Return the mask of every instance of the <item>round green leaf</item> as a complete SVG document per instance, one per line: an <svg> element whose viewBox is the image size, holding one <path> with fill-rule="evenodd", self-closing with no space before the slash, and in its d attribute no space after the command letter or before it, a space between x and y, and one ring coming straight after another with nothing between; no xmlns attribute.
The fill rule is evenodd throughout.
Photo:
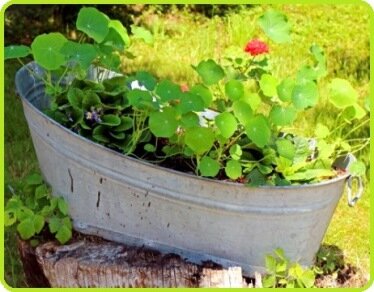
<svg viewBox="0 0 374 292"><path fill-rule="evenodd" d="M297 72L296 81L298 84L302 84L307 82L309 81L313 81L317 80L318 76L317 72L312 67L308 65L303 65L300 70Z"/></svg>
<svg viewBox="0 0 374 292"><path fill-rule="evenodd" d="M13 45L9 46L6 46L4 49L4 59L7 60L7 59L22 58L28 56L31 52L30 48L26 46L22 45Z"/></svg>
<svg viewBox="0 0 374 292"><path fill-rule="evenodd" d="M200 161L199 165L199 169L198 169L201 175L201 176L210 177L215 177L218 173L220 169L220 164L215 160L207 156L204 156Z"/></svg>
<svg viewBox="0 0 374 292"><path fill-rule="evenodd" d="M262 91L265 96L272 97L276 95L277 93L277 82L276 78L269 74L262 74L261 78L259 82L260 87Z"/></svg>
<svg viewBox="0 0 374 292"><path fill-rule="evenodd" d="M242 150L240 145L239 144L235 144L230 147L229 151L231 158L235 160L239 160L241 158L242 154Z"/></svg>
<svg viewBox="0 0 374 292"><path fill-rule="evenodd" d="M352 106L349 106L345 108L343 112L343 116L345 119L351 121L349 120L357 119L359 120L366 116L366 112L361 106L357 104L353 104Z"/></svg>
<svg viewBox="0 0 374 292"><path fill-rule="evenodd" d="M245 103L249 104L252 110L255 111L257 110L262 101L260 96L256 93L248 92L250 91L245 91L244 96L241 100L247 102Z"/></svg>
<svg viewBox="0 0 374 292"><path fill-rule="evenodd" d="M237 80L229 80L225 85L225 92L228 97L233 101L239 100L239 99L243 97L244 93L244 88L243 83Z"/></svg>
<svg viewBox="0 0 374 292"><path fill-rule="evenodd" d="M296 149L295 148L294 144L289 140L281 138L281 139L276 140L276 145L279 155L292 161L293 161L295 154Z"/></svg>
<svg viewBox="0 0 374 292"><path fill-rule="evenodd" d="M181 91L180 87L176 84L168 80L163 80L157 85L156 89L156 93L160 98L162 102L167 102L171 100L179 99L182 92Z"/></svg>
<svg viewBox="0 0 374 292"><path fill-rule="evenodd" d="M358 94L357 92L347 80L337 78L332 80L329 86L330 92L330 102L335 106L342 109L346 107L350 106L356 103L357 102Z"/></svg>
<svg viewBox="0 0 374 292"><path fill-rule="evenodd" d="M31 219L33 218L26 218L26 219L20 222L17 227L17 230L23 240L27 240L31 238L35 233L35 229L33 220Z"/></svg>
<svg viewBox="0 0 374 292"><path fill-rule="evenodd" d="M148 152L151 152L152 153L156 151L156 147L154 145L150 144L145 144L144 146L144 150Z"/></svg>
<svg viewBox="0 0 374 292"><path fill-rule="evenodd" d="M270 142L271 135L271 131L267 121L266 118L262 115L258 115L250 119L250 120L245 126L246 131L247 135L258 147L262 148Z"/></svg>
<svg viewBox="0 0 374 292"><path fill-rule="evenodd" d="M283 43L291 41L290 32L290 25L288 22L287 17L283 14L272 9L264 13L258 20L259 25L270 39L277 43Z"/></svg>
<svg viewBox="0 0 374 292"><path fill-rule="evenodd" d="M149 90L151 91L154 90L155 86L156 86L157 82L154 76L148 72L144 71L138 71L135 76L136 79Z"/></svg>
<svg viewBox="0 0 374 292"><path fill-rule="evenodd" d="M100 43L104 40L107 35L109 31L109 21L106 15L101 12L95 8L91 7L84 7L80 9L76 23L77 29L85 33L97 42Z"/></svg>
<svg viewBox="0 0 374 292"><path fill-rule="evenodd" d="M295 86L292 93L292 99L294 106L298 109L304 109L316 105L319 97L317 85L312 81L307 81L306 83L300 84L295 85Z"/></svg>
<svg viewBox="0 0 374 292"><path fill-rule="evenodd" d="M242 167L239 161L235 160L229 160L226 164L225 171L226 175L231 179L235 180L242 176Z"/></svg>
<svg viewBox="0 0 374 292"><path fill-rule="evenodd" d="M245 124L253 117L253 112L251 107L249 104L242 100L238 100L233 103L233 111L236 117L239 121L240 123Z"/></svg>
<svg viewBox="0 0 374 292"><path fill-rule="evenodd" d="M110 20L108 26L109 30L103 42L103 44L110 46L118 50L122 50L130 44L130 40L126 29L119 20Z"/></svg>
<svg viewBox="0 0 374 292"><path fill-rule="evenodd" d="M129 101L130 105L138 109L146 109L153 108L153 99L150 93L150 92L137 89L135 89L128 92L127 97Z"/></svg>
<svg viewBox="0 0 374 292"><path fill-rule="evenodd" d="M294 121L297 115L297 113L296 109L292 107L288 107L274 106L271 110L269 117L270 120L274 125L281 126L291 125Z"/></svg>
<svg viewBox="0 0 374 292"><path fill-rule="evenodd" d="M220 114L215 117L215 123L220 132L221 135L225 138L229 138L234 134L237 129L237 121L234 116L230 113L229 112L225 112Z"/></svg>
<svg viewBox="0 0 374 292"><path fill-rule="evenodd" d="M220 66L215 62L210 59L205 61L201 61L196 68L197 73L199 74L203 81L203 83L209 86L217 83L222 79L224 78L225 74L221 66Z"/></svg>
<svg viewBox="0 0 374 292"><path fill-rule="evenodd" d="M190 92L198 96L203 99L205 107L207 108L210 106L213 99L212 95L209 89L203 85L201 84L200 84L193 86L190 90Z"/></svg>
<svg viewBox="0 0 374 292"><path fill-rule="evenodd" d="M32 52L35 60L39 65L48 70L55 70L66 63L65 56L60 52L62 48L67 41L67 40L62 34L58 33L51 33L47 34L38 35L34 40L31 45Z"/></svg>
<svg viewBox="0 0 374 292"><path fill-rule="evenodd" d="M277 90L278 96L281 101L288 102L292 100L292 92L295 85L295 84L294 80L290 78L286 78L277 86Z"/></svg>
<svg viewBox="0 0 374 292"><path fill-rule="evenodd" d="M184 114L181 119L182 126L185 128L195 127L199 126L200 120L199 122L199 117L196 113L192 112L187 112L189 113Z"/></svg>
<svg viewBox="0 0 374 292"><path fill-rule="evenodd" d="M190 128L186 129L185 136L185 144L194 151L197 155L201 155L210 150L214 143L215 137L213 131L209 128L193 127L195 128Z"/></svg>
<svg viewBox="0 0 374 292"><path fill-rule="evenodd" d="M67 60L71 62L75 62L79 64L83 69L87 69L91 64L94 59L96 58L97 54L97 52L94 46L89 44L82 44L70 41L68 41L62 46L61 51L61 53L66 56Z"/></svg>
<svg viewBox="0 0 374 292"><path fill-rule="evenodd" d="M171 108L164 108L162 112L152 112L149 117L149 124L150 130L156 137L160 137L169 138L174 135L178 127L177 114L175 110Z"/></svg>
<svg viewBox="0 0 374 292"><path fill-rule="evenodd" d="M203 111L205 107L203 99L200 96L187 92L183 93L181 93L180 98L180 103L177 107L181 114L184 114L189 112L198 111Z"/></svg>

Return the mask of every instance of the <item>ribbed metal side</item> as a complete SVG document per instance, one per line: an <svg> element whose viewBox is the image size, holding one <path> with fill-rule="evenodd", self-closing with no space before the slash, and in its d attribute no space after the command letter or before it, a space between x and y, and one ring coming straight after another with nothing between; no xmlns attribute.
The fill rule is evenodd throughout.
<svg viewBox="0 0 374 292"><path fill-rule="evenodd" d="M239 184L216 181L166 169L122 155L75 134L44 115L41 110L49 103L40 82L30 75L24 67L17 74L16 79L17 90L22 97L25 115L28 123L41 169L46 180L52 187L55 194L63 195L69 203L75 228L84 233L100 235L110 240L153 247L166 251L179 253L193 261L212 259L224 265L240 265L247 275L263 269L265 255L280 246L293 261L299 261L306 266L312 264L313 258L318 249L343 190L347 176L312 185L283 187L268 187L250 188Z"/></svg>

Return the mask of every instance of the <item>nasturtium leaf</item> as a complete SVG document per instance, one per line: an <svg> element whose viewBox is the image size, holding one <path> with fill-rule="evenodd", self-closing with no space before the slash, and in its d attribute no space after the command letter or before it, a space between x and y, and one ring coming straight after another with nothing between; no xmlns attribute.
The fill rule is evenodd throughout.
<svg viewBox="0 0 374 292"><path fill-rule="evenodd" d="M186 129L185 136L185 144L194 151L196 155L201 155L210 150L214 143L215 137L214 133L213 133L212 129L208 128L194 127L195 128L190 128Z"/></svg>
<svg viewBox="0 0 374 292"><path fill-rule="evenodd" d="M82 105L83 99L85 95L83 91L81 89L73 87L70 87L68 91L67 96L69 103L72 107L80 109L82 108Z"/></svg>
<svg viewBox="0 0 374 292"><path fill-rule="evenodd" d="M292 95L293 89L295 85L295 81L294 80L290 78L285 78L277 87L277 91L279 99L284 102L288 102L292 100Z"/></svg>
<svg viewBox="0 0 374 292"><path fill-rule="evenodd" d="M256 93L252 93L248 91L245 91L244 96L241 100L244 101L249 104L252 110L255 111L257 110L262 101L260 96Z"/></svg>
<svg viewBox="0 0 374 292"><path fill-rule="evenodd" d="M138 71L135 76L136 80L138 80L141 84L145 86L146 89L151 91L154 90L155 87L157 83L156 79L153 75L148 72L144 71Z"/></svg>
<svg viewBox="0 0 374 292"><path fill-rule="evenodd" d="M194 111L203 111L205 107L203 99L199 96L189 92L185 92L180 94L180 102L177 107L178 111L182 114L183 114Z"/></svg>
<svg viewBox="0 0 374 292"><path fill-rule="evenodd" d="M91 7L82 7L79 12L77 18L76 25L77 29L85 33L97 42L100 43L104 40L107 35L109 31L109 20L106 15L101 12L95 8Z"/></svg>
<svg viewBox="0 0 374 292"><path fill-rule="evenodd" d="M100 62L104 67L109 69L113 71L118 71L119 68L121 64L121 60L118 54L115 53L107 54L101 52L100 57Z"/></svg>
<svg viewBox="0 0 374 292"><path fill-rule="evenodd" d="M330 92L330 101L334 106L338 108L343 109L346 107L351 106L356 103L358 98L358 94L357 92L352 86L348 80L336 78L331 81L331 82L329 86Z"/></svg>
<svg viewBox="0 0 374 292"><path fill-rule="evenodd" d="M296 109L300 109L301 110L306 108L311 107L317 104L319 96L317 85L312 81L309 81L302 84L296 84L292 92L292 101Z"/></svg>
<svg viewBox="0 0 374 292"><path fill-rule="evenodd" d="M106 143L110 142L109 138L105 135L105 127L101 125L99 125L95 127L92 133L92 138L99 142Z"/></svg>
<svg viewBox="0 0 374 292"><path fill-rule="evenodd" d="M120 119L121 119L121 123L117 127L113 128L113 131L118 132L120 132L128 130L132 128L133 126L133 122L134 122L132 118L130 117L125 116L121 116Z"/></svg>
<svg viewBox="0 0 374 292"><path fill-rule="evenodd" d="M253 119L253 111L250 105L244 101L242 100L238 100L233 103L233 111L235 116L239 121L240 123L245 125L252 117Z"/></svg>
<svg viewBox="0 0 374 292"><path fill-rule="evenodd" d="M82 44L71 41L67 41L62 47L60 52L66 57L67 61L79 64L80 65L82 69L86 69L90 66L92 62L96 57L98 53L94 46L90 44Z"/></svg>
<svg viewBox="0 0 374 292"><path fill-rule="evenodd" d="M283 43L291 41L290 32L290 25L288 22L287 17L283 14L277 11L271 9L266 12L258 19L258 23L268 37L277 43Z"/></svg>
<svg viewBox="0 0 374 292"><path fill-rule="evenodd" d="M48 223L49 229L51 233L56 233L58 231L62 224L60 219L57 217L54 217L50 218Z"/></svg>
<svg viewBox="0 0 374 292"><path fill-rule="evenodd" d="M205 156L200 160L199 167L199 171L201 176L210 177L215 177L218 173L220 169L220 163L215 160L207 156Z"/></svg>
<svg viewBox="0 0 374 292"><path fill-rule="evenodd" d="M315 133L315 137L318 138L323 139L330 135L330 130L324 125L320 123L319 122L316 126L314 133Z"/></svg>
<svg viewBox="0 0 374 292"><path fill-rule="evenodd" d="M149 117L149 127L151 131L156 137L160 137L169 138L174 135L178 127L177 115L176 111L172 108L163 108L163 112L152 112Z"/></svg>
<svg viewBox="0 0 374 292"><path fill-rule="evenodd" d="M272 97L276 95L277 93L277 83L278 83L276 78L269 74L262 74L261 78L259 82L260 87L264 95L268 97Z"/></svg>
<svg viewBox="0 0 374 292"><path fill-rule="evenodd" d="M307 65L305 65L301 67L297 73L296 78L296 83L299 84L303 84L308 82L317 80L318 76L318 75L315 70L311 66Z"/></svg>
<svg viewBox="0 0 374 292"><path fill-rule="evenodd" d="M242 150L240 145L239 144L235 144L231 146L229 150L230 155L233 160L239 160L241 158L242 154Z"/></svg>
<svg viewBox="0 0 374 292"><path fill-rule="evenodd" d="M39 185L43 183L43 177L38 174L33 174L29 175L26 179L26 184L30 186L35 185Z"/></svg>
<svg viewBox="0 0 374 292"><path fill-rule="evenodd" d="M32 217L28 218L27 218L19 223L17 227L17 230L23 240L27 240L31 238L35 233L35 229L33 219Z"/></svg>
<svg viewBox="0 0 374 292"><path fill-rule="evenodd" d="M151 32L143 27L135 26L136 25L131 25L131 27L132 37L138 39L142 39L145 43L150 44L151 44L154 42L154 38Z"/></svg>
<svg viewBox="0 0 374 292"><path fill-rule="evenodd" d="M190 89L190 92L198 96L203 99L205 107L207 108L211 105L213 98L211 93L209 89L203 85L201 84L197 84Z"/></svg>
<svg viewBox="0 0 374 292"><path fill-rule="evenodd" d="M365 164L361 161L357 160L350 164L348 168L349 173L353 176L364 176L366 172L366 168Z"/></svg>
<svg viewBox="0 0 374 292"><path fill-rule="evenodd" d="M144 146L144 150L148 152L151 152L152 153L156 151L156 147L154 145L147 143L149 144L145 144Z"/></svg>
<svg viewBox="0 0 374 292"><path fill-rule="evenodd" d="M187 112L189 113L183 114L181 119L181 123L184 128L196 127L199 126L199 117L196 113L192 112Z"/></svg>
<svg viewBox="0 0 374 292"><path fill-rule="evenodd" d="M249 138L259 147L262 148L270 142L271 135L271 131L266 118L262 115L257 115L248 121L248 122L245 126L246 133Z"/></svg>
<svg viewBox="0 0 374 292"><path fill-rule="evenodd" d="M118 115L110 114L106 114L101 117L101 121L100 124L103 125L113 127L119 126L121 123L121 119Z"/></svg>
<svg viewBox="0 0 374 292"><path fill-rule="evenodd" d="M358 119L359 120L366 116L366 112L361 106L357 104L353 104L352 106L349 106L345 108L342 115L345 119L349 121L354 119Z"/></svg>
<svg viewBox="0 0 374 292"><path fill-rule="evenodd" d="M13 45L9 46L6 46L4 49L4 59L7 60L7 59L22 58L27 56L32 53L31 52L30 48L26 46L22 45Z"/></svg>
<svg viewBox="0 0 374 292"><path fill-rule="evenodd" d="M234 134L237 129L238 124L236 119L232 114L228 112L225 112L220 114L215 117L215 124L219 130L221 135L225 138L229 138Z"/></svg>
<svg viewBox="0 0 374 292"><path fill-rule="evenodd" d="M85 92L85 94L83 98L82 103L83 108L87 110L91 110L91 106L92 107L96 108L101 106L101 101L99 96L95 93L91 91L87 91L89 92Z"/></svg>
<svg viewBox="0 0 374 292"><path fill-rule="evenodd" d="M225 73L221 66L219 65L214 61L210 59L205 61L201 61L195 69L202 79L204 84L209 86L217 83L222 79L225 77Z"/></svg>
<svg viewBox="0 0 374 292"><path fill-rule="evenodd" d="M68 240L69 241L72 236L72 232L70 227L69 229L68 226L62 225L59 229L56 234L56 238L61 244L65 244Z"/></svg>
<svg viewBox="0 0 374 292"><path fill-rule="evenodd" d="M293 143L289 140L281 138L281 139L276 140L275 144L276 144L278 154L281 156L286 158L290 160L293 160L295 155L295 147Z"/></svg>
<svg viewBox="0 0 374 292"><path fill-rule="evenodd" d="M60 52L62 48L67 41L67 40L62 34L58 33L50 33L48 34L44 34L37 36L34 40L31 45L32 53L36 62L42 67L48 70L55 70L59 68L66 63L65 56Z"/></svg>
<svg viewBox="0 0 374 292"><path fill-rule="evenodd" d="M225 92L227 96L228 96L230 100L234 101L238 100L243 97L244 93L244 88L243 83L237 80L229 80L225 85Z"/></svg>
<svg viewBox="0 0 374 292"><path fill-rule="evenodd" d="M122 50L130 44L130 40L126 29L119 20L110 20L108 26L109 30L103 42L103 44L111 46L116 49L118 50Z"/></svg>
<svg viewBox="0 0 374 292"><path fill-rule="evenodd" d="M242 176L242 167L239 161L235 160L229 160L226 164L225 168L225 172L226 174L229 178L234 180L237 179Z"/></svg>
<svg viewBox="0 0 374 292"><path fill-rule="evenodd" d="M280 126L282 126L291 125L295 119L297 115L297 112L295 108L291 106L287 107L284 107L276 105L271 109L269 116L270 121L275 125Z"/></svg>
<svg viewBox="0 0 374 292"><path fill-rule="evenodd" d="M33 218L34 229L36 234L40 233L44 226L45 222L44 217L40 215L35 215Z"/></svg>
<svg viewBox="0 0 374 292"><path fill-rule="evenodd" d="M302 274L300 279L306 288L312 288L314 285L316 276L314 271L310 270L304 270Z"/></svg>
<svg viewBox="0 0 374 292"><path fill-rule="evenodd" d="M172 82L169 80L163 80L157 85L156 89L156 93L160 98L162 102L167 102L171 100L175 100L180 98L181 92L182 94L180 87L176 84Z"/></svg>
<svg viewBox="0 0 374 292"><path fill-rule="evenodd" d="M130 104L132 106L138 109L148 109L153 107L153 100L152 96L150 92L137 89L135 89L128 92L127 97Z"/></svg>

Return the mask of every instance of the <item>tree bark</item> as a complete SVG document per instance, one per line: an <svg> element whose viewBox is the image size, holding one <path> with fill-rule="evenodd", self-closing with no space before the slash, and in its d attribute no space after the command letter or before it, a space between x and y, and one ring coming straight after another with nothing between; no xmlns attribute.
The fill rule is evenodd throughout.
<svg viewBox="0 0 374 292"><path fill-rule="evenodd" d="M36 248L36 257L39 264L52 287L145 287L153 288L158 287L225 287L229 288L250 286L244 281L240 267L235 267L224 269L213 263L207 263L199 265L188 262L174 254L163 254L157 251L144 248L131 247L121 244L99 240L90 241L83 238L71 244L62 246L55 242L48 242Z"/></svg>

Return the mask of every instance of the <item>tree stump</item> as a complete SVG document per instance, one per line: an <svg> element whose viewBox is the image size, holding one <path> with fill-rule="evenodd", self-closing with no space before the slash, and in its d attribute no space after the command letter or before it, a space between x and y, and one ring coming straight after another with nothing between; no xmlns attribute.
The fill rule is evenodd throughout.
<svg viewBox="0 0 374 292"><path fill-rule="evenodd" d="M33 265L37 264L50 285L57 288L68 287L145 287L149 288L162 287L168 288L175 287L224 287L228 288L249 287L254 286L243 279L241 267L230 267L226 269L212 262L206 262L200 265L188 262L175 254L164 254L152 249L135 247L107 241L91 236L81 236L69 245L60 245L54 241L47 242L35 248L35 256L36 260ZM20 246L20 250L27 248L24 241ZM31 264L24 262L24 267ZM27 261L31 260L23 257L22 259Z"/></svg>

